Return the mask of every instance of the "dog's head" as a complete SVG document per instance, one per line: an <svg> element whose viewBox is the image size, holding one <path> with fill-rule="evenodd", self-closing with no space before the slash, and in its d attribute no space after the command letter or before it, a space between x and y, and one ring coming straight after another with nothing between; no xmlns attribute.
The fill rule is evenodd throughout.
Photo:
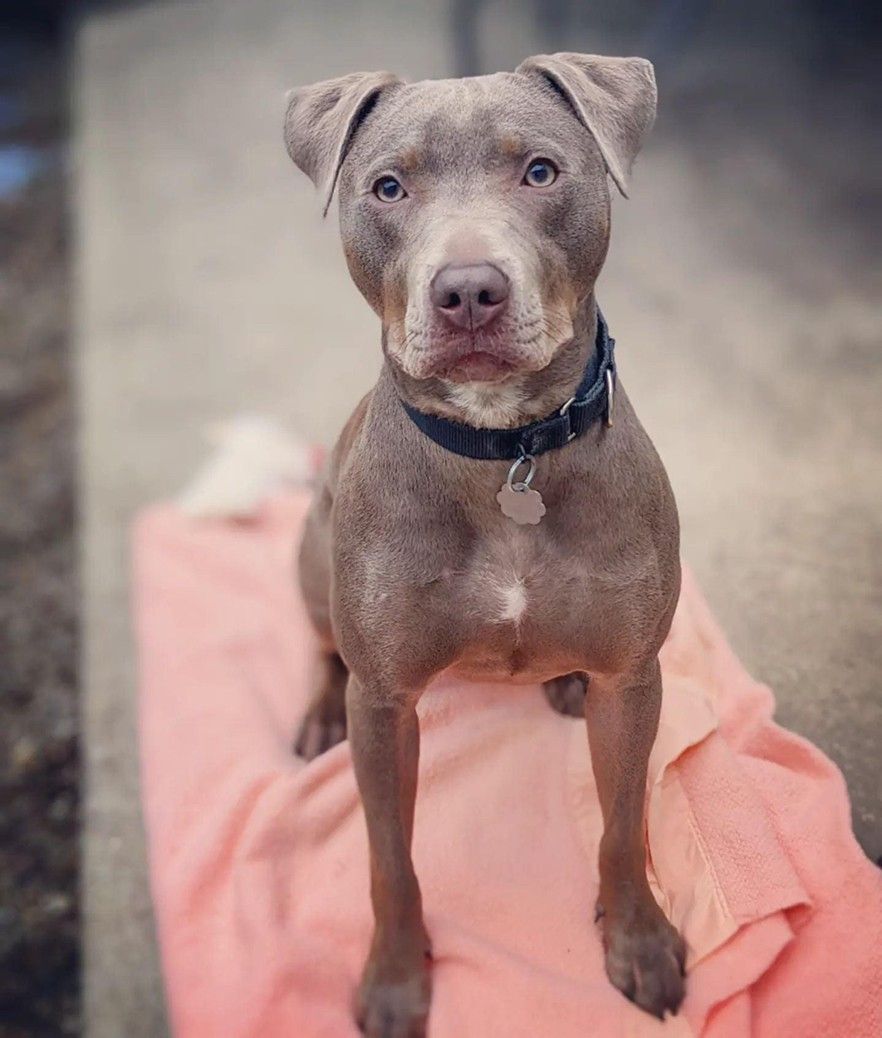
<svg viewBox="0 0 882 1038"><path fill-rule="evenodd" d="M632 162L655 116L656 94L652 65L643 59L561 54L529 58L515 72L466 79L405 84L389 73L359 73L295 90L289 97L285 138L290 155L323 192L325 211L338 190L342 236L349 269L359 289L382 320L387 357L414 379L440 378L449 383L497 382L546 367L561 346L573 337L573 323L582 301L591 293L606 254L610 229L608 175L624 195Z"/></svg>

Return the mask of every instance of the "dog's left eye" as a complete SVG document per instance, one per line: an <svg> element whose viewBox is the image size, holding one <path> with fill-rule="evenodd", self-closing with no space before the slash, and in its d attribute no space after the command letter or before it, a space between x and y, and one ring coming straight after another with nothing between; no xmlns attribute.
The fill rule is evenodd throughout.
<svg viewBox="0 0 882 1038"><path fill-rule="evenodd" d="M542 158L533 161L528 168L524 176L523 182L529 186L538 188L547 187L557 179L558 173L557 167L550 160Z"/></svg>
<svg viewBox="0 0 882 1038"><path fill-rule="evenodd" d="M391 176L384 176L377 180L374 184L372 189L377 198L386 203L394 203L408 196L403 187L397 179Z"/></svg>

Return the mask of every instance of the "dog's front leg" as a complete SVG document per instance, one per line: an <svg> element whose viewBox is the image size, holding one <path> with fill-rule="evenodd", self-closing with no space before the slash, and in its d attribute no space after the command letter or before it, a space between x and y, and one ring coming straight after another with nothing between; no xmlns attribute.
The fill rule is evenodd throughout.
<svg viewBox="0 0 882 1038"><path fill-rule="evenodd" d="M684 995L683 971L686 947L676 930L669 923L651 894L646 874L646 853L644 839L644 811L648 758L657 732L662 690L659 663L655 657L632 673L613 677L591 674L585 704L589 742L604 824L599 857L600 887L597 912L602 922L606 969L611 982L640 1007L662 1019L667 1009L676 1012Z"/></svg>
<svg viewBox="0 0 882 1038"><path fill-rule="evenodd" d="M411 847L419 752L419 729L415 694L396 695L385 689L372 688L350 675L346 696L348 731L354 767L364 809L369 841L371 894L375 925L373 940L356 999L356 1015L360 1028L371 1038L423 1038L430 1000L429 943L422 917L421 895L411 857Z"/></svg>

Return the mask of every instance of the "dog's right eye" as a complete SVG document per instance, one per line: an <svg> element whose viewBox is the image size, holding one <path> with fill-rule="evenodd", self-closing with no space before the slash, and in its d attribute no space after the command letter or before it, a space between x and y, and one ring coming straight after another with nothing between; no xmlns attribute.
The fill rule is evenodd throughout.
<svg viewBox="0 0 882 1038"><path fill-rule="evenodd" d="M377 198L386 203L394 203L408 196L403 187L397 179L391 176L384 176L377 180L373 186L373 192Z"/></svg>
<svg viewBox="0 0 882 1038"><path fill-rule="evenodd" d="M548 187L558 178L558 169L550 159L540 158L532 161L523 178L523 183L534 188Z"/></svg>

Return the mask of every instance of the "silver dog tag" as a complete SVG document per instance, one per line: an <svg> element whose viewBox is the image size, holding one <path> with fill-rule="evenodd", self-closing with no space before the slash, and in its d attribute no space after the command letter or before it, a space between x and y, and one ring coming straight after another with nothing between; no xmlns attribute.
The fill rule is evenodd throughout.
<svg viewBox="0 0 882 1038"><path fill-rule="evenodd" d="M536 525L547 512L539 492L529 488L535 472L535 460L532 455L525 454L515 460L510 469L506 480L496 497L503 513L520 525ZM527 473L522 481L513 481L517 471L524 464L528 465Z"/></svg>
<svg viewBox="0 0 882 1038"><path fill-rule="evenodd" d="M523 482L512 484L506 482L502 487L496 497L503 513L519 525L536 525L547 512L540 493L531 489Z"/></svg>

